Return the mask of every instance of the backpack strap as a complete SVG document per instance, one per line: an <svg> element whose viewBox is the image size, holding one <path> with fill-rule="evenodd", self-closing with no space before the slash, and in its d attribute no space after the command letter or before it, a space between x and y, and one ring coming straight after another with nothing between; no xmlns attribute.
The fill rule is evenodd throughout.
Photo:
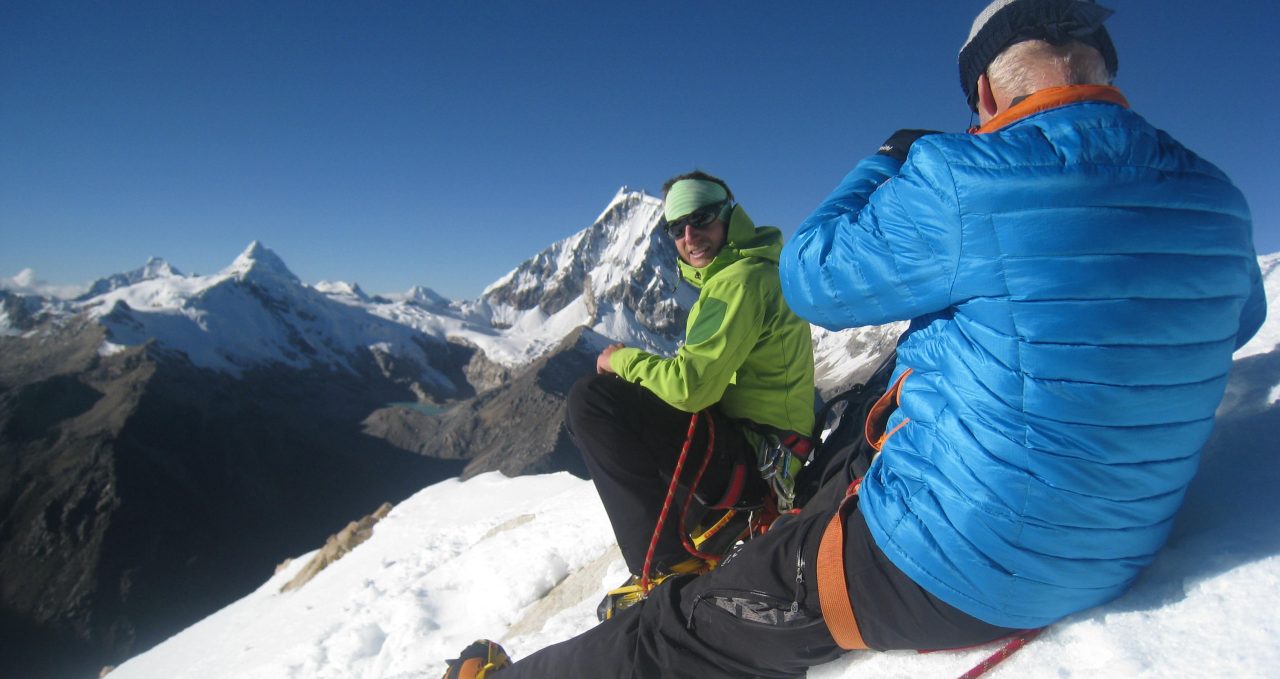
<svg viewBox="0 0 1280 679"><path fill-rule="evenodd" d="M844 556L844 519L847 514L851 499L856 497L861 484L861 477L851 484L837 510L824 531L820 542L817 563L817 581L820 606L827 628L838 645L844 650L867 650L868 646L864 642L857 623L845 577Z"/></svg>

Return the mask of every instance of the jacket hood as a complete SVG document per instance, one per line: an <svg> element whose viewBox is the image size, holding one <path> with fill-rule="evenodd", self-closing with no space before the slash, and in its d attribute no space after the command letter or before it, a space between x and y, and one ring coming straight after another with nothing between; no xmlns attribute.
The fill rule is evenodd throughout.
<svg viewBox="0 0 1280 679"><path fill-rule="evenodd" d="M700 287L719 271L742 259L752 257L764 259L777 264L782 250L782 233L778 228L766 226L757 227L741 205L735 205L729 220L725 245L711 263L701 268L692 267L682 259L676 258L683 279L696 287Z"/></svg>

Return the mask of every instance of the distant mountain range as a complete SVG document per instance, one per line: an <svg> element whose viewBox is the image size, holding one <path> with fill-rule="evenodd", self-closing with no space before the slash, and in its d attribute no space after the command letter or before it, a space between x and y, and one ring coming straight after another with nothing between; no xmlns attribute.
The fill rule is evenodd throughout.
<svg viewBox="0 0 1280 679"><path fill-rule="evenodd" d="M352 282L302 283L276 254L257 241L217 274L190 277L157 258L136 270L99 280L74 301L0 290L0 636L0 676L66 676L120 661L239 596L279 560L321 539L348 520L446 477L498 468L509 474L565 469L585 473L562 427L564 394L608 340L663 352L675 351L695 290L677 284L674 246L653 232L661 202L645 194L620 191L592 225L544 250L486 289L480 299L455 303L423 287L400 295L370 296Z"/></svg>

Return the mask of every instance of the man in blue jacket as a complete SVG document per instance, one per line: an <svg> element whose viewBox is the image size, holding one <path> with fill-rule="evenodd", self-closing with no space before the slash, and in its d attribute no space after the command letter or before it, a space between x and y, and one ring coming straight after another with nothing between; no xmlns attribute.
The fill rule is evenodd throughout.
<svg viewBox="0 0 1280 679"><path fill-rule="evenodd" d="M799 315L826 328L843 328L912 319L899 345L895 392L899 406L887 421L882 453L862 484L858 505L877 547L915 582L945 602L981 620L1004 627L1034 628L1120 596L1163 545L1210 432L1235 350L1251 337L1263 320L1265 305L1246 201L1225 175L1130 110L1122 94L1109 85L1118 57L1101 23L1111 12L1090 2L1066 0L1000 0L980 14L959 59L963 86L983 125L970 134L898 135L885 151L861 162L799 229L781 259L784 295Z"/></svg>
<svg viewBox="0 0 1280 679"><path fill-rule="evenodd" d="M1110 85L1119 61L1103 22L1112 12L1086 0L995 0L979 15L959 56L961 84L982 125L966 135L902 130L856 167L804 223L784 249L780 265L784 295L797 314L827 328L845 328L909 319L889 393L870 412L867 443L880 452L860 485L828 484L798 517L783 520L708 575L667 581L644 602L607 623L503 670L500 677L795 677L848 649L928 649L981 643L1110 601L1125 591L1164 543L1212 427L1233 354L1262 325L1265 304L1245 199L1224 174L1131 111L1122 94ZM476 666L504 664L493 645L476 644L465 655Z"/></svg>

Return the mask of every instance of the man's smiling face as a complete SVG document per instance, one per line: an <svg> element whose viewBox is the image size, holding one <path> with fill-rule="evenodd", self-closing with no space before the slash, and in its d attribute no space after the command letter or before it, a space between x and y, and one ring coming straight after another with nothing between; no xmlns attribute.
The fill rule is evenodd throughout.
<svg viewBox="0 0 1280 679"><path fill-rule="evenodd" d="M686 225L681 236L674 241L678 253L682 260L696 268L708 266L724 246L726 239L726 225L722 220L716 219L703 228L696 228L691 225Z"/></svg>

